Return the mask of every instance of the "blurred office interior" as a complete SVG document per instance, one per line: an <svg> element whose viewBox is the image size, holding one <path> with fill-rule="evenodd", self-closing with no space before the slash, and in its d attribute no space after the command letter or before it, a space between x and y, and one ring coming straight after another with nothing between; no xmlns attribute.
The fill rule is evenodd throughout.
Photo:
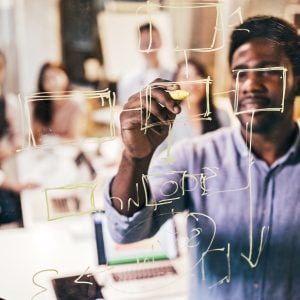
<svg viewBox="0 0 300 300"><path fill-rule="evenodd" d="M0 259L1 272L0 279L0 298L14 299L29 298L39 291L38 285L32 284L32 277L42 270L59 270L60 275L69 274L78 276L88 268L97 265L96 249L91 212L103 209L102 197L108 180L116 171L122 148L118 130L118 116L122 108L119 104L117 84L123 74L142 60L138 44L138 25L151 19L161 33L162 47L159 56L165 67L174 72L177 63L187 56L205 63L212 81L217 105L229 112L233 125L235 121L230 106L227 93L230 73L227 59L228 39L233 27L249 16L269 14L285 18L299 27L300 0L252 0L202 1L212 5L193 8L199 1L188 0L180 1L186 5L178 6L178 0L137 1L107 0L0 0L0 48L6 56L6 76L3 88L6 94L15 95L16 103L22 107L16 111L15 119L21 120L20 131L23 139L15 154L0 165L12 181L36 183L38 188L21 191L22 224L17 226L0 225L0 244L6 249ZM46 61L64 65L73 93L67 94L84 104L80 134L69 141L57 139L54 134L44 139L40 145L33 135L29 110L38 90L38 79L41 67ZM298 98L296 102L295 118L300 120L300 102ZM178 225L183 227L184 220L179 218ZM181 228L180 233L184 236L186 232Z"/></svg>

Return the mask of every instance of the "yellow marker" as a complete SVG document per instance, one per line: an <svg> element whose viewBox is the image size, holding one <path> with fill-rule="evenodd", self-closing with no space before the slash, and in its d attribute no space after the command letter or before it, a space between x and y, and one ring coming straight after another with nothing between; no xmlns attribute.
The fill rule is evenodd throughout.
<svg viewBox="0 0 300 300"><path fill-rule="evenodd" d="M185 90L182 90L178 89L180 90L168 91L167 91L170 95L173 100L176 100L181 101L186 99L190 94L191 93Z"/></svg>

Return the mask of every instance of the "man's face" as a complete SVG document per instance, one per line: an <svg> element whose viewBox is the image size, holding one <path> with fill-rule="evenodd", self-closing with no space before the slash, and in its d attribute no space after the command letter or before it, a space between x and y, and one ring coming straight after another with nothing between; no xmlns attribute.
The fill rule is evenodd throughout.
<svg viewBox="0 0 300 300"><path fill-rule="evenodd" d="M254 39L249 42L242 45L236 50L233 56L231 70L279 67L283 67L287 68L286 85L284 105L284 112L272 111L263 111L255 112L252 125L253 132L260 133L266 133L271 131L275 127L286 124L286 122L292 120L295 85L295 79L293 73L292 66L290 61L281 47L273 42L266 39ZM284 82L283 71L252 71L240 72L238 76L236 71L232 73L231 89L236 89L238 84L238 112L245 111L249 112L238 115L240 121L243 128L246 128L246 123L250 123L253 110L268 108L281 108ZM234 94L231 97L232 106L234 102Z"/></svg>
<svg viewBox="0 0 300 300"><path fill-rule="evenodd" d="M150 45L150 49L157 49L161 48L161 40L159 32L155 29L152 29L152 31L150 35L150 31L146 30L141 31L140 34L140 49L143 50L147 50L149 47Z"/></svg>
<svg viewBox="0 0 300 300"><path fill-rule="evenodd" d="M143 30L140 34L140 50L146 51L144 52L143 53L144 58L150 65L156 63L158 58L158 54L157 50L161 48L161 41L159 32L157 30L153 29L151 33L151 35L149 30ZM148 52L145 50L149 50L148 49L153 51Z"/></svg>

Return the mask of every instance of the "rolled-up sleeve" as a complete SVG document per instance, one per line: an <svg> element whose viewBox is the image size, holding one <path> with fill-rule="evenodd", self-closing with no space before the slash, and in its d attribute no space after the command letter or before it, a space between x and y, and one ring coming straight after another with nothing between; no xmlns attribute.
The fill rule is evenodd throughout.
<svg viewBox="0 0 300 300"><path fill-rule="evenodd" d="M182 176L184 173L181 168L179 172L176 164L170 165L153 162L149 170L149 174L145 177L150 186L151 193L151 197L144 207L140 209L130 217L125 216L120 214L112 205L111 186L113 179L110 182L106 187L105 192L105 207L109 230L114 240L119 243L128 243L148 238L154 235L165 221L173 216L174 213L182 211L185 209L185 197L182 191Z"/></svg>
<svg viewBox="0 0 300 300"><path fill-rule="evenodd" d="M128 243L144 239L149 237L155 233L158 229L153 227L152 221L154 206L146 206L139 210L130 217L125 216L120 214L112 205L110 189L113 178L106 187L105 196L105 209L106 217L108 222L108 226L110 233L115 241L119 243Z"/></svg>

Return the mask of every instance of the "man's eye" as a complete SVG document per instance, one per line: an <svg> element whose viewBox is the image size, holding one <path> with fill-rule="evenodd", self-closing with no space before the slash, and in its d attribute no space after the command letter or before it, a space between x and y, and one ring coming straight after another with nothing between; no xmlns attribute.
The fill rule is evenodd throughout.
<svg viewBox="0 0 300 300"><path fill-rule="evenodd" d="M243 72L245 71L241 72L235 72L235 79L238 79L238 81L243 81L247 76L247 72Z"/></svg>
<svg viewBox="0 0 300 300"><path fill-rule="evenodd" d="M232 76L232 77L235 81L238 77L238 80L241 80L245 78L246 76L246 72L233 71Z"/></svg>
<svg viewBox="0 0 300 300"><path fill-rule="evenodd" d="M282 75L282 71L276 70L268 70L261 72L262 74L262 76L267 77L279 77L279 79Z"/></svg>

